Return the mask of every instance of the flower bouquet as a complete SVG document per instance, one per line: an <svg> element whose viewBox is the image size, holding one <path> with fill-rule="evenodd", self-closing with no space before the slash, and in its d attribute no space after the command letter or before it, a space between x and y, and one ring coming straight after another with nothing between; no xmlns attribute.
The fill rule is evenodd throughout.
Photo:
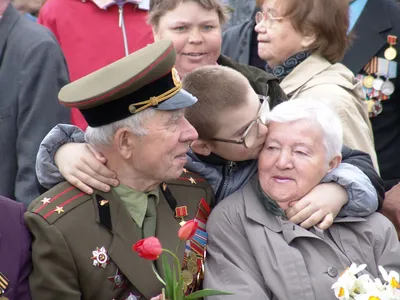
<svg viewBox="0 0 400 300"><path fill-rule="evenodd" d="M384 284L379 278L371 279L367 273L356 278L356 274L357 274L366 268L366 263L359 266L353 263L339 278L337 282L332 285L335 295L338 299L345 300L396 300L394 299L400 300L400 293L399 274L394 271L387 272L382 266L378 267L384 281Z"/></svg>
<svg viewBox="0 0 400 300"><path fill-rule="evenodd" d="M171 268L165 255L162 255L162 264L166 278L162 278L152 264L153 271L159 280L165 287L162 292L164 299L173 300L188 300L201 298L214 295L230 295L231 293L210 289L205 289L194 292L188 295L185 295L185 291L187 286L187 278L185 278L185 272L181 272L181 264L176 254L167 249L163 249L159 240L155 237L151 237L138 241L133 247L133 251L137 253L142 258L153 261L159 258L160 254L166 254L171 255L174 259L174 266ZM178 236L181 241L186 241L192 239L198 227L198 222L192 220L185 223L178 231Z"/></svg>

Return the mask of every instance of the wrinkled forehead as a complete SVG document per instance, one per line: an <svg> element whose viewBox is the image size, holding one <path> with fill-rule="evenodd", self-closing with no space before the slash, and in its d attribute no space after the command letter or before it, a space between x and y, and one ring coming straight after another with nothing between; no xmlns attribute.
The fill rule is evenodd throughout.
<svg viewBox="0 0 400 300"><path fill-rule="evenodd" d="M288 145L301 143L306 145L313 146L316 144L319 144L323 142L323 135L322 130L318 123L314 120L308 119L302 119L288 122L268 121L268 126L267 141L274 141L283 144L288 144Z"/></svg>

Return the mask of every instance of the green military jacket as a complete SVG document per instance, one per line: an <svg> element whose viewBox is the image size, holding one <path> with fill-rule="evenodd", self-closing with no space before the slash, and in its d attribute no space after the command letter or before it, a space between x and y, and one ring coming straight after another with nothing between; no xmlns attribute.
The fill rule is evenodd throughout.
<svg viewBox="0 0 400 300"><path fill-rule="evenodd" d="M141 258L132 251L132 246L142 238L142 232L133 220L124 204L114 192L107 193L96 191L91 195L86 194L64 181L53 188L31 203L25 215L25 221L33 236L32 250L33 270L30 276L30 286L33 300L76 300L84 299L109 300L116 299L143 300L152 298L160 294L162 286L152 271L151 262ZM157 207L157 220L156 235L164 248L174 251L180 242L177 236L181 220L175 217L174 207L186 206L188 213L186 220L193 219L198 211L198 204L203 197L211 207L214 200L213 190L204 179L185 170L181 177L160 187L160 198ZM184 244L179 251L181 262L184 255ZM158 261L156 265L160 270L161 265Z"/></svg>

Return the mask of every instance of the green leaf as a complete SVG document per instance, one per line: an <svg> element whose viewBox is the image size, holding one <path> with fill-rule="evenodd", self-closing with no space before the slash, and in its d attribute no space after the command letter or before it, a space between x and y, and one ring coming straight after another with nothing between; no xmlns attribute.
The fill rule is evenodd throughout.
<svg viewBox="0 0 400 300"><path fill-rule="evenodd" d="M166 298L172 300L173 293L174 287L173 280L171 272L171 268L168 262L167 258L165 254L162 254L162 265L164 270L166 285L165 283L166 288L165 293L166 291Z"/></svg>
<svg viewBox="0 0 400 300"><path fill-rule="evenodd" d="M172 274L173 290L173 296L172 300L177 300L177 292L176 294L177 290L178 283L177 281L175 267L173 267L172 270Z"/></svg>
<svg viewBox="0 0 400 300"><path fill-rule="evenodd" d="M183 284L182 280L179 280L179 281L177 285L177 289L176 293L177 297L176 300L182 300L184 299Z"/></svg>
<svg viewBox="0 0 400 300"><path fill-rule="evenodd" d="M166 286L166 283L165 282L158 273L156 269L155 268L154 263L151 263L153 272L154 272L158 280L165 286Z"/></svg>
<svg viewBox="0 0 400 300"><path fill-rule="evenodd" d="M202 289L204 290L197 291L185 297L184 296L184 300L188 300L199 299L199 298L211 296L216 295L231 295L235 293L226 292L217 290L209 289Z"/></svg>

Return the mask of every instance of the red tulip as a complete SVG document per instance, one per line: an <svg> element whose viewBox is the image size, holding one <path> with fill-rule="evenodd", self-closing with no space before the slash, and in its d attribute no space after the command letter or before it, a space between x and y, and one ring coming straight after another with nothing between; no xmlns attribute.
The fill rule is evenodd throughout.
<svg viewBox="0 0 400 300"><path fill-rule="evenodd" d="M155 237L151 237L144 239L140 240L132 247L133 251L137 252L138 255L143 258L149 260L156 260L162 252L162 247L160 241Z"/></svg>
<svg viewBox="0 0 400 300"><path fill-rule="evenodd" d="M194 235L198 227L198 222L194 221L195 220L191 220L187 222L179 229L178 234L179 239L184 240L190 240Z"/></svg>

